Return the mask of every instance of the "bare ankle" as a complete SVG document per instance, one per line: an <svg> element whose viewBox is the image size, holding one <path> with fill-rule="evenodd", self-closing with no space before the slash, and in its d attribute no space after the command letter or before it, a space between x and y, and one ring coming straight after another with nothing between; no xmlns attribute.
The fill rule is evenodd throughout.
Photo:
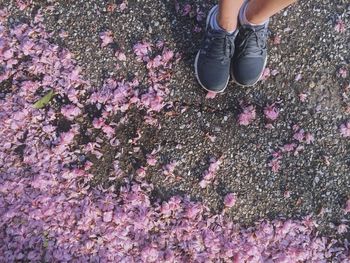
<svg viewBox="0 0 350 263"><path fill-rule="evenodd" d="M258 14L255 9L254 6L252 6L248 4L247 8L246 8L245 13L246 19L250 22L248 23L254 24L258 24L256 25L263 24L266 20L270 19L268 17L264 17Z"/></svg>

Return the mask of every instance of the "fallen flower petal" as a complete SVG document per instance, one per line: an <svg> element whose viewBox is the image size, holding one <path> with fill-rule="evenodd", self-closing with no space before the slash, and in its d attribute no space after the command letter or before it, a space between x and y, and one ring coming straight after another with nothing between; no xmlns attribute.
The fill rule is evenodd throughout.
<svg viewBox="0 0 350 263"><path fill-rule="evenodd" d="M208 92L205 98L208 99L214 99L216 97L217 93L213 92Z"/></svg>
<svg viewBox="0 0 350 263"><path fill-rule="evenodd" d="M343 137L346 137L344 138L350 137L350 121L349 121L345 123L340 126L340 132Z"/></svg>
<svg viewBox="0 0 350 263"><path fill-rule="evenodd" d="M226 207L230 208L234 206L236 202L236 195L234 193L230 193L226 195L224 199L224 203Z"/></svg>
<svg viewBox="0 0 350 263"><path fill-rule="evenodd" d="M264 109L264 111L265 117L269 120L273 121L277 119L279 115L279 111L274 104L270 105L267 105Z"/></svg>
<svg viewBox="0 0 350 263"><path fill-rule="evenodd" d="M238 123L241 125L247 126L247 125L251 124L252 121L256 118L256 114L255 107L251 105L249 106L243 107L243 112L239 114L238 119Z"/></svg>
<svg viewBox="0 0 350 263"><path fill-rule="evenodd" d="M271 168L272 172L277 173L278 173L281 167L281 161L278 159L272 159L268 164L269 167Z"/></svg>
<svg viewBox="0 0 350 263"><path fill-rule="evenodd" d="M350 198L348 201L347 199L346 205L344 210L345 214L349 213L350 211Z"/></svg>
<svg viewBox="0 0 350 263"><path fill-rule="evenodd" d="M344 21L342 19L338 18L336 22L336 24L334 28L336 32L340 33L344 33L346 29L346 27Z"/></svg>
<svg viewBox="0 0 350 263"><path fill-rule="evenodd" d="M101 47L105 47L112 43L113 43L113 33L111 31L108 31L100 33L100 39L102 40Z"/></svg>
<svg viewBox="0 0 350 263"><path fill-rule="evenodd" d="M118 50L115 54L115 55L117 59L117 60L122 61L126 61L127 59L125 54L119 51Z"/></svg>

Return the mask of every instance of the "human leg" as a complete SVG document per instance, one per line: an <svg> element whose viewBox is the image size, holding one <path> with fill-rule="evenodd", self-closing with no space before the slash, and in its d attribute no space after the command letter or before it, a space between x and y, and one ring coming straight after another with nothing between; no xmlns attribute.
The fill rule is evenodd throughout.
<svg viewBox="0 0 350 263"><path fill-rule="evenodd" d="M246 17L249 22L253 24L259 24L263 23L267 20L272 16L285 8L295 2L297 1L295 0L250 0L248 3L246 11Z"/></svg>
<svg viewBox="0 0 350 263"><path fill-rule="evenodd" d="M195 71L197 79L200 85L205 89L212 92L223 92L228 84L230 73L230 61L233 55L235 49L234 45L234 41L238 31L236 30L237 24L237 16L243 0L220 0L218 6L214 6L210 11L208 15L205 36L200 49L195 60Z"/></svg>
<svg viewBox="0 0 350 263"><path fill-rule="evenodd" d="M239 15L240 27L239 32L236 38L235 46L236 48L231 67L232 75L235 81L242 86L251 86L257 83L261 76L266 65L267 59L268 20L270 16L281 10L296 0L251 0L245 2L241 8Z"/></svg>
<svg viewBox="0 0 350 263"><path fill-rule="evenodd" d="M238 14L243 2L243 0L220 0L219 3L219 10L217 18L218 23L222 29L226 30L228 32L232 32L237 29Z"/></svg>

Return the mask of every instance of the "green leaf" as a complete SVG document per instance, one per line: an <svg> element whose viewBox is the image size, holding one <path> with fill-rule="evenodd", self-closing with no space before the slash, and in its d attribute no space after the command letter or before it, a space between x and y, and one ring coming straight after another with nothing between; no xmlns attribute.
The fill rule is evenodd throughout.
<svg viewBox="0 0 350 263"><path fill-rule="evenodd" d="M50 90L48 93L39 100L33 105L35 109L40 109L44 107L48 104L55 94L54 94L53 90Z"/></svg>

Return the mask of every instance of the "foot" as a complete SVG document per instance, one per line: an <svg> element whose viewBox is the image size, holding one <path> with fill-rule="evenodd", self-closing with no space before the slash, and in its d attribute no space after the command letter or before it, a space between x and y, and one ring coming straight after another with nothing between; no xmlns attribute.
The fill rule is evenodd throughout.
<svg viewBox="0 0 350 263"><path fill-rule="evenodd" d="M243 86L251 86L257 83L261 77L265 68L267 60L267 50L268 28L268 22L267 24L254 26L250 25L242 25L236 38L235 45L236 47L234 55L231 66L232 76L236 83Z"/></svg>
<svg viewBox="0 0 350 263"><path fill-rule="evenodd" d="M216 15L217 13L218 6L214 6L210 11L208 15L205 36L201 48L197 54L195 61L195 71L198 82L205 90L217 93L224 91L228 83L230 75L230 61L233 56L234 50L234 43L236 32L230 34L222 30L213 30L210 26L210 22L211 16Z"/></svg>

